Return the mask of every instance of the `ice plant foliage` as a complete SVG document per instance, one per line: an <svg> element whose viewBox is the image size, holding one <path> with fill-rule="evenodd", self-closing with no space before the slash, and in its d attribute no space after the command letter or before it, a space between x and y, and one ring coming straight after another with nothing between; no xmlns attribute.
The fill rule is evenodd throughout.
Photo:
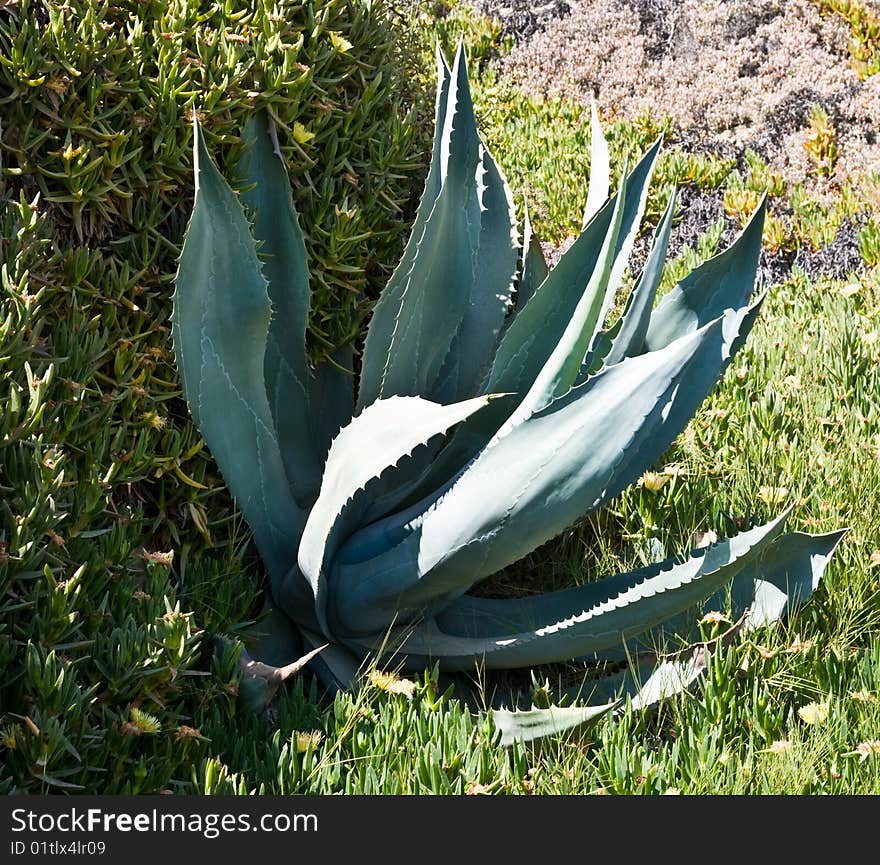
<svg viewBox="0 0 880 865"><path fill-rule="evenodd" d="M683 613L713 595L715 610L728 601L753 624L771 621L814 589L841 535L782 534L786 515L691 554L572 588L528 598L491 599L469 595L470 587L532 551L623 490L664 454L717 381L754 324L761 302L752 300L764 218L763 202L734 244L690 273L654 307L675 209L672 195L620 318L605 326L641 223L659 141L627 172L610 198L608 150L594 110L590 186L582 233L551 271L527 223L521 237L505 177L477 132L462 50L451 67L439 53L435 140L426 186L403 257L376 304L367 332L356 395L349 356L313 370L306 355L305 334L310 301L308 262L274 128L263 113L252 116L244 131L246 149L239 170L243 193L235 195L212 163L199 122L194 120L196 199L177 274L172 327L177 364L191 411L246 519L268 571L274 605L296 626L308 648L331 644L313 662L325 677L347 685L361 660L393 650L395 662L413 670L435 662L445 671L528 666L576 658L622 658L681 624ZM603 706L499 716L499 727L529 735L587 720L606 710ZM681 687L695 670L659 666L653 688Z"/></svg>

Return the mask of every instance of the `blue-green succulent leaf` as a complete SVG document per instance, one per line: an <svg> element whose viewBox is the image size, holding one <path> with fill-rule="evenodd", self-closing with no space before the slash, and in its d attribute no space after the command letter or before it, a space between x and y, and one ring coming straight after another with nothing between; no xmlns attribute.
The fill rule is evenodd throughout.
<svg viewBox="0 0 880 865"><path fill-rule="evenodd" d="M409 276L427 225L441 191L442 146L452 78L450 69L438 46L436 50L437 90L435 109L435 124L432 157L426 182L410 235L400 261L375 306L369 324L363 358L357 407L362 408L380 397L383 377L404 294L409 285Z"/></svg>
<svg viewBox="0 0 880 865"><path fill-rule="evenodd" d="M578 657L620 645L671 617L690 608L729 582L748 564L755 561L782 531L787 512L771 522L699 551L683 562L666 561L652 567L618 575L569 589L522 599L506 600L460 599L431 619L404 633L395 648L398 657L407 657L406 664L420 665L425 659L443 658L444 669L471 669L477 661L488 669L509 668L555 662Z"/></svg>
<svg viewBox="0 0 880 865"><path fill-rule="evenodd" d="M617 363L625 358L642 352L657 290L662 276L675 209L675 193L673 192L655 237L643 270L629 297L619 325L610 341L607 354L601 355L602 362L608 366Z"/></svg>
<svg viewBox="0 0 880 865"><path fill-rule="evenodd" d="M571 247L566 251L526 306L513 320L500 341L490 374L483 388L486 392L526 393L544 367L566 331L601 259L606 238L614 223L617 210L617 194L604 204ZM624 192L623 206L620 211L620 228L615 240L613 255L617 259L640 216L644 206L643 199L659 149L659 140L639 162L622 184Z"/></svg>
<svg viewBox="0 0 880 865"><path fill-rule="evenodd" d="M610 153L598 114L595 100L591 100L591 145L590 168L588 191L582 222L584 228L604 204L609 195L611 175L610 166Z"/></svg>
<svg viewBox="0 0 880 865"><path fill-rule="evenodd" d="M766 195L741 233L731 245L693 270L661 300L651 316L645 340L645 350L651 351L661 348L673 340L704 325L729 309L737 309L747 304L754 288L766 211Z"/></svg>
<svg viewBox="0 0 880 865"><path fill-rule="evenodd" d="M527 742L576 730L581 731L587 726L594 725L617 705L613 702L603 705L538 709L515 711L503 709L493 709L491 713L496 728L500 733L499 744L505 748L517 741Z"/></svg>
<svg viewBox="0 0 880 865"><path fill-rule="evenodd" d="M347 506L358 504L352 501L367 485L416 449L487 404L490 397L484 396L447 406L440 405L417 397L394 397L374 402L337 434L330 448L324 470L320 494L311 510L299 544L298 561L300 569L313 588L319 621L329 635L323 610L326 601L325 562L333 555L338 538L339 522Z"/></svg>
<svg viewBox="0 0 880 865"><path fill-rule="evenodd" d="M473 114L463 48L459 49L451 73L440 145L440 191L419 236L412 258L399 265L374 312L376 336L371 323L365 348L359 404L365 406L375 399L396 395L418 395L433 399L454 397L457 393L476 390L472 384L484 369L507 310L516 263L515 226L506 183L479 138ZM499 197L508 204L499 212L494 210ZM487 212L484 195L493 201L493 211Z"/></svg>
<svg viewBox="0 0 880 865"><path fill-rule="evenodd" d="M609 228L605 236L594 268L586 287L558 341L527 391L508 420L506 425L515 426L549 404L556 398L570 390L580 371L586 353L593 339L597 326L601 323L600 314L608 289L611 272L614 263L618 236L620 232L626 193L626 179L625 175L616 199Z"/></svg>
<svg viewBox="0 0 880 865"><path fill-rule="evenodd" d="M517 314L523 308L549 274L549 269L538 237L532 229L527 203L525 207L521 266L516 293L516 308Z"/></svg>
<svg viewBox="0 0 880 865"><path fill-rule="evenodd" d="M246 187L240 198L253 214L253 235L257 242L272 308L264 362L267 395L288 480L297 502L306 509L316 497L320 482L322 461L311 425L313 415L309 406L310 376L305 340L310 301L309 276L306 248L294 206L287 171L277 144L274 125L264 112L257 112L249 118L243 133L245 147L237 170Z"/></svg>
<svg viewBox="0 0 880 865"><path fill-rule="evenodd" d="M196 198L179 263L172 320L174 348L183 388L196 422L253 534L273 582L282 580L296 559L291 539L298 536L306 516L296 504L288 486L264 382L264 362L270 318L270 299L242 205L214 166L207 151L197 120L194 124L194 149Z"/></svg>
<svg viewBox="0 0 880 865"><path fill-rule="evenodd" d="M518 257L517 226L512 195L505 178L487 149L481 144L481 157L477 175L479 213L474 216L479 219L478 245L474 253L470 296L458 331L453 341L432 396L442 403L456 401L475 395L487 371L506 316L510 308Z"/></svg>
<svg viewBox="0 0 880 865"><path fill-rule="evenodd" d="M730 337L723 318L659 351L633 358L607 368L485 448L444 493L354 533L340 552L339 576L351 625L368 607L379 608L394 602L412 613L429 603L451 600L479 580L526 555L614 495L660 457L681 429L671 427L668 414L696 377L702 383L706 368L721 366ZM369 560L345 547L379 550L379 554ZM367 571L376 577L375 582L364 582ZM380 579L386 568L394 572Z"/></svg>

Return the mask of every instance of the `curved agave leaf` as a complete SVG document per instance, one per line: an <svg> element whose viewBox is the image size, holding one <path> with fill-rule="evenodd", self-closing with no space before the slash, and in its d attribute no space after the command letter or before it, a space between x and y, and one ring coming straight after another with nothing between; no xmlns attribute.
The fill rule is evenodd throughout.
<svg viewBox="0 0 880 865"><path fill-rule="evenodd" d="M496 730L500 732L499 744L504 747L511 745L516 741L528 742L576 730L581 730L596 723L616 706L615 701L604 705L576 707L555 707L518 711L492 710L492 716Z"/></svg>
<svg viewBox="0 0 880 865"><path fill-rule="evenodd" d="M568 391L575 382L586 354L592 342L609 289L609 282L614 264L626 196L626 173L616 198L609 228L603 239L599 254L587 285L557 343L513 413L496 435L500 436Z"/></svg>
<svg viewBox="0 0 880 865"><path fill-rule="evenodd" d="M510 305L518 257L517 226L512 196L504 175L481 142L481 161L478 169L479 213L478 217L480 228L478 246L475 252L469 300L460 326L450 348L434 392L434 398L441 402L457 401L477 393L479 385L485 375Z"/></svg>
<svg viewBox="0 0 880 865"><path fill-rule="evenodd" d="M359 405L392 395L418 395L444 402L476 392L476 385L484 373L509 306L517 260L516 227L511 195L501 172L478 136L470 95L464 51L460 45L447 85L442 123L435 128L434 177L439 174L440 188L423 225L418 220L409 244L415 239L412 255L405 253L374 312L365 345Z"/></svg>
<svg viewBox="0 0 880 865"><path fill-rule="evenodd" d="M243 133L245 148L238 167L239 175L247 186L240 198L253 212L253 237L261 244L262 272L266 280L273 313L269 324L264 364L266 391L288 481L298 503L307 508L316 496L320 483L323 454L318 452L311 422L313 416L309 404L310 379L305 339L309 308L309 276L306 248L293 204L289 181L272 123L264 112L258 112L249 118Z"/></svg>
<svg viewBox="0 0 880 865"><path fill-rule="evenodd" d="M467 401L444 406L416 397L393 397L373 403L340 432L331 445L325 466L320 494L310 513L301 537L298 556L299 567L314 591L318 619L328 637L330 633L325 614L326 590L324 575L325 564L335 551L343 511L350 505L347 526L357 519L355 496L366 488L367 484L431 439L486 405L490 397L483 396Z"/></svg>
<svg viewBox="0 0 880 865"><path fill-rule="evenodd" d="M502 336L488 377L481 388L482 392L525 394L532 388L543 369L558 369L561 351L547 364L567 332L571 339L588 333L587 346L592 341L595 330L605 316L602 310L610 293L612 298L617 286L611 286L618 268L621 275L644 209L648 185L660 147L659 140L622 181L622 207L619 211L620 229L615 238L612 272L592 281L618 212L616 196L609 199L543 282L525 307L515 315ZM499 400L479 415L462 425L439 457L419 488L423 495L445 484L491 440L517 407L515 400ZM562 372L552 377L552 386L562 392L564 379L571 383L570 369L576 365L573 360L564 365ZM586 351L585 346L576 362L578 373ZM571 323L578 309L580 314L578 323ZM518 419L528 414L523 408L517 415ZM578 352L583 338L576 339Z"/></svg>
<svg viewBox="0 0 880 865"><path fill-rule="evenodd" d="M518 600L481 603L478 599L455 603L432 619L416 627L394 648L406 665L421 666L426 660L442 658L446 670L473 668L476 659L490 669L532 666L586 655L616 647L708 597L764 552L781 533L787 512L771 522L694 553L684 563L670 561L557 592ZM367 644L374 650L380 647L373 642Z"/></svg>
<svg viewBox="0 0 880 865"><path fill-rule="evenodd" d="M721 319L657 352L629 359L606 369L515 428L481 453L440 499L436 497L354 534L342 549L338 569L340 615L351 629L365 612L399 604L403 616L412 615L427 604L451 600L479 580L526 555L622 489L635 462L643 468L661 456L676 435L664 414L664 408L681 393L689 390L693 376L702 381L706 368L718 368L726 354L725 321ZM345 549L360 546L381 552L368 560Z"/></svg>
<svg viewBox="0 0 880 865"><path fill-rule="evenodd" d="M290 494L264 383L264 362L270 318L270 300L243 208L210 159L198 121L194 120L195 203L179 263L172 320L174 349L184 391L195 420L253 533L274 584L282 580L296 560L290 541L305 523L305 515ZM298 592L309 587L302 583Z"/></svg>
<svg viewBox="0 0 880 865"><path fill-rule="evenodd" d="M500 341L490 374L483 387L484 392L526 393L562 338L580 302L600 259L606 237L613 224L617 195L605 203L553 269L527 305L513 320ZM621 214L621 227L615 242L614 255L616 260L641 217L644 197L659 150L659 140L642 158L622 184L625 192Z"/></svg>
<svg viewBox="0 0 880 865"><path fill-rule="evenodd" d="M731 600L731 618L736 621L743 620L742 629L747 632L757 627L772 625L805 601L817 586L830 559L846 530L820 535L790 533L782 535L771 544L760 558L745 566L736 576L730 589L722 589L704 604L704 609L726 609L728 592ZM619 674L594 680L568 692L567 696L578 701L606 701L594 706L568 706L565 711L568 717L577 717L577 711L588 713L592 709L604 715L608 705L620 707L624 699L628 698L633 709L649 709L693 686L706 668L710 646L701 645L692 653L659 660L652 655L635 657L627 670ZM561 710L553 706L549 709L534 708L528 712L513 712L503 709L493 709L492 714L497 727L502 731L502 744L506 745L518 740L528 742L558 732L553 728ZM663 630L670 635L675 627L667 622Z"/></svg>
<svg viewBox="0 0 880 865"><path fill-rule="evenodd" d="M645 340L645 350L654 351L722 314L728 309L737 309L747 304L754 288L756 274L760 256L762 235L766 212L766 194L744 229L731 245L693 270L661 300L651 317Z"/></svg>

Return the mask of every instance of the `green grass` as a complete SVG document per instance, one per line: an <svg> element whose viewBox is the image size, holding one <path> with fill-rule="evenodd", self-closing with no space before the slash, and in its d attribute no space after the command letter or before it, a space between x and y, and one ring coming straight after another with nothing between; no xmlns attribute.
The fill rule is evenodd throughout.
<svg viewBox="0 0 880 865"><path fill-rule="evenodd" d="M770 190L772 219L765 239L771 249L815 249L830 241L845 219L866 217L859 238L865 268L843 281L811 281L802 273L769 288L757 325L721 383L656 470L676 466L659 491L638 483L587 520L493 579L492 589L510 595L587 580L685 549L696 532L732 533L794 504L790 527L816 532L852 527L809 606L783 625L742 636L716 654L699 685L650 714L623 709L590 729L535 746L500 747L490 714L476 712L429 671L395 693L368 679L359 694L325 698L308 677L282 688L268 712L256 717L238 700L240 638L260 609L261 573L247 533L183 411L167 345L132 307L157 303L170 274L150 274L146 296L138 268L118 263L100 243L56 244L53 222L39 199L4 202L0 441L0 792L356 793L527 794L879 793L880 785L880 293L877 179L864 178L830 202L815 202L802 187L788 188L751 153L739 164L683 151L668 120L645 116L613 123L608 131L616 171L664 131L669 138L648 209L654 222L673 183L719 192L733 221L740 221L763 188ZM454 43L457 27L467 24L477 110L486 136L520 198L525 192L541 237L559 243L577 229L587 187L589 136L583 108L562 101L523 99L492 69L492 50L502 48L495 25L469 19L456 6L442 19L441 40ZM566 664L520 676L474 675L476 700L513 681L544 701L549 691L577 682L583 670ZM708 225L667 268L663 288L716 250L723 225ZM415 67L431 70L429 44ZM233 638L215 650L215 633Z"/></svg>

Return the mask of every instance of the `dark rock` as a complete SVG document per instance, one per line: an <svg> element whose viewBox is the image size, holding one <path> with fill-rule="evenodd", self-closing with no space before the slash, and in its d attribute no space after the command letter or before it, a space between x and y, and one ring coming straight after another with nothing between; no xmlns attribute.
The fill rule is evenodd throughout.
<svg viewBox="0 0 880 865"><path fill-rule="evenodd" d="M493 0L476 0L475 7L484 14L500 20L503 35L512 36L515 42L526 41L537 32L542 31L550 20L562 18L571 13L570 5L564 0Z"/></svg>

